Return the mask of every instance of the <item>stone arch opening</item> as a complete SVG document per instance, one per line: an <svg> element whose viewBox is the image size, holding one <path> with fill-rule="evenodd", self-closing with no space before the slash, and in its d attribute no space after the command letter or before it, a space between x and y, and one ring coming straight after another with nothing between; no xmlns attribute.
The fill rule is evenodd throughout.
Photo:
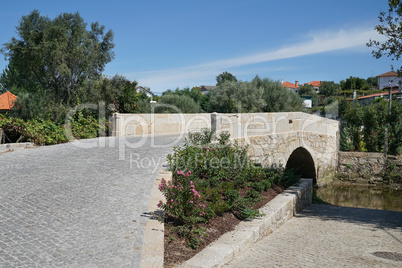
<svg viewBox="0 0 402 268"><path fill-rule="evenodd" d="M293 169L304 178L312 178L315 185L316 183L316 171L313 158L312 157L310 153L306 149L302 147L298 147L293 151L288 160L286 165L286 169Z"/></svg>

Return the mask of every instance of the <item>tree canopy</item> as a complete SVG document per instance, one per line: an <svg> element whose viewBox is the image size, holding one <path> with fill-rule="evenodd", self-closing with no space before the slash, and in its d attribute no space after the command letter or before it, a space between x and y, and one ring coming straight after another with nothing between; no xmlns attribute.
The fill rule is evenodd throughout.
<svg viewBox="0 0 402 268"><path fill-rule="evenodd" d="M114 47L112 30L105 32L105 27L96 22L91 24L89 29L79 13L62 13L52 20L45 16L41 16L38 10L33 10L29 15L23 16L16 28L18 37L13 37L9 42L4 44L1 51L9 62L0 79L0 85L4 88L17 88L28 93L36 93L41 92L56 103L69 103L74 101L74 94L78 88L82 86L86 80L99 78L107 63L113 59L114 55L112 51Z"/></svg>
<svg viewBox="0 0 402 268"><path fill-rule="evenodd" d="M216 86L218 86L222 84L223 82L228 81L232 81L237 82L237 78L232 74L228 72L227 73L226 71L221 74L219 74L216 78L217 83Z"/></svg>
<svg viewBox="0 0 402 268"><path fill-rule="evenodd" d="M245 112L260 112L266 104L262 98L263 92L263 87L258 87L254 84L249 82L235 81L226 80L221 84L214 90L210 92L209 107L210 112L232 113Z"/></svg>
<svg viewBox="0 0 402 268"><path fill-rule="evenodd" d="M331 96L335 96L340 94L340 91L341 89L339 84L335 84L334 81L322 81L319 88L320 93L323 94L328 97Z"/></svg>
<svg viewBox="0 0 402 268"><path fill-rule="evenodd" d="M362 78L350 76L350 77L345 80L341 80L340 82L341 88L342 90L357 89L364 89L366 84L366 80Z"/></svg>
<svg viewBox="0 0 402 268"><path fill-rule="evenodd" d="M298 94L301 96L308 96L312 97L312 103L313 107L319 106L318 105L318 95L316 91L312 85L308 84L303 84L305 85L300 86L298 90Z"/></svg>
<svg viewBox="0 0 402 268"><path fill-rule="evenodd" d="M279 81L276 81L266 78L261 79L258 75L251 81L257 88L263 88L263 93L262 97L266 104L260 112L281 112L298 111L302 111L303 107L303 99L294 92L284 88Z"/></svg>
<svg viewBox="0 0 402 268"><path fill-rule="evenodd" d="M192 98L187 95L171 94L164 94L160 99L159 103L155 107L155 113L199 113L201 112L201 108L199 104L195 102Z"/></svg>
<svg viewBox="0 0 402 268"><path fill-rule="evenodd" d="M372 51L373 57L377 58L381 58L383 56L391 57L392 60L398 61L402 54L402 4L401 0L388 0L389 7L388 14L386 12L382 11L378 17L380 22L380 25L375 26L375 30L380 34L386 37L388 39L382 43L378 41L370 39L366 45L369 47L374 47L377 49ZM402 76L402 65L397 69L399 76Z"/></svg>

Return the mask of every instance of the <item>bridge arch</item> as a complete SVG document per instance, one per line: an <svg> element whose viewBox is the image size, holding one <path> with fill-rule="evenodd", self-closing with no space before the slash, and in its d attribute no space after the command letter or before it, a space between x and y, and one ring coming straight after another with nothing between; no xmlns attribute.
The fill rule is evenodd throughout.
<svg viewBox="0 0 402 268"><path fill-rule="evenodd" d="M316 170L314 160L312 156L308 150L302 147L298 147L291 153L287 161L286 165L286 169L295 169L297 173L298 173L304 178L313 178L314 184L318 183L316 182L317 177Z"/></svg>

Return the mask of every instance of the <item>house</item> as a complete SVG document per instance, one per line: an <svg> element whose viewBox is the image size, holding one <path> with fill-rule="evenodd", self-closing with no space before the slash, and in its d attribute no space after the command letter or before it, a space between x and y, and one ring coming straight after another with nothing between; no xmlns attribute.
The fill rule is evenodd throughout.
<svg viewBox="0 0 402 268"><path fill-rule="evenodd" d="M205 94L212 90L214 90L218 87L216 86L211 86L201 85L200 88L201 93Z"/></svg>
<svg viewBox="0 0 402 268"><path fill-rule="evenodd" d="M138 94L139 93L145 93L147 96L148 97L152 99L155 95L150 89L142 86L139 86L135 87L135 88Z"/></svg>
<svg viewBox="0 0 402 268"><path fill-rule="evenodd" d="M373 103L376 99L382 98L388 100L389 98L389 93L387 92L383 93L378 93L364 96L357 98L357 100L360 105L369 105ZM393 90L392 93L392 98L393 100L397 99L400 102L402 102L402 93L397 90ZM354 99L349 99L352 100Z"/></svg>
<svg viewBox="0 0 402 268"><path fill-rule="evenodd" d="M298 92L298 88L300 87L298 80L297 82L296 80L294 84L290 82L286 81L284 83L283 79L281 83L283 87L293 91L296 93ZM302 85L312 85L313 87L317 93L319 92L319 88L321 84L321 82L319 81L313 81L309 82Z"/></svg>
<svg viewBox="0 0 402 268"><path fill-rule="evenodd" d="M308 108L312 108L312 97L310 96L302 96L300 97L304 99L303 103L304 107Z"/></svg>
<svg viewBox="0 0 402 268"><path fill-rule="evenodd" d="M392 88L400 86L399 85L399 83L402 83L402 79L400 76L399 78L397 72L391 71L390 72L384 73L377 76L376 76L378 80L378 88L381 89L388 88L392 87Z"/></svg>
<svg viewBox="0 0 402 268"><path fill-rule="evenodd" d="M319 90L321 83L320 81L312 81L304 84L305 85L312 85L316 92L319 93Z"/></svg>
<svg viewBox="0 0 402 268"><path fill-rule="evenodd" d="M295 81L295 84L291 83L292 82L285 81L285 83L282 79L281 83L284 88L294 91L296 93L298 92L299 84L299 82L297 81Z"/></svg>
<svg viewBox="0 0 402 268"><path fill-rule="evenodd" d="M9 91L6 92L0 95L0 113L4 113L9 111L14 105L17 99L17 96L16 96Z"/></svg>

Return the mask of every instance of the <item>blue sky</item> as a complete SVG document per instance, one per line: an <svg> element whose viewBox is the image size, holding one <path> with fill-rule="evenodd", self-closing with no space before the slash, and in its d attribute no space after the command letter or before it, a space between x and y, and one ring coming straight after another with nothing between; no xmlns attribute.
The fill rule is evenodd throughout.
<svg viewBox="0 0 402 268"><path fill-rule="evenodd" d="M19 0L21 1L4 1L0 13L0 45L7 42L15 35L15 28L22 16L27 15L34 9L38 9L42 15L52 18L63 12L79 12L87 23L98 21L103 26L114 31L115 59L107 65L104 73L111 76L121 74L158 93L171 89L204 85L214 85L216 76L227 70L241 80L249 81L257 75L277 80L304 83L316 80L338 82L351 76L366 78L390 71L393 63L397 69L398 64L387 57L375 60L370 53L372 49L365 46L370 38L380 39L373 27L378 24L378 12L388 10L388 0L339 0L335 1L319 0L289 0L285 1L271 0L221 0L185 1L167 0L140 1L136 0L126 1L75 1ZM8 62L0 55L0 70L4 69Z"/></svg>

